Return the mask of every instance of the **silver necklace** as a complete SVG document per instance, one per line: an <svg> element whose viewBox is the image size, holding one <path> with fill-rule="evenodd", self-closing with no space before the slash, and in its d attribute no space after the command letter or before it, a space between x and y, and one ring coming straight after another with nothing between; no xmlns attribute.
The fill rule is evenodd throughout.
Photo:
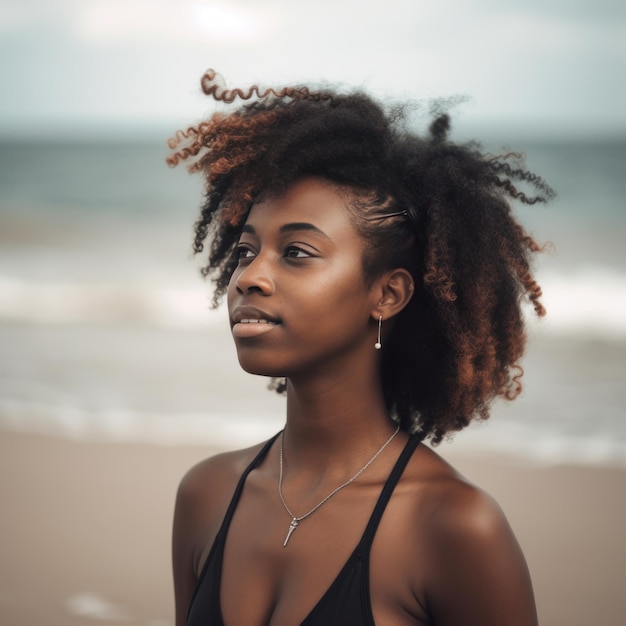
<svg viewBox="0 0 626 626"><path fill-rule="evenodd" d="M279 475L278 490L280 499L285 509L292 519L282 547L286 547L292 534L298 526L300 522L314 513L333 496L353 482L367 469L392 441L399 432L399 425L394 432L367 462L349 479L337 487L326 496L310 510L302 516L296 516L288 506L284 497L282 488L283 482L284 435L284 430L281 436L281 442L279 460Z"/></svg>

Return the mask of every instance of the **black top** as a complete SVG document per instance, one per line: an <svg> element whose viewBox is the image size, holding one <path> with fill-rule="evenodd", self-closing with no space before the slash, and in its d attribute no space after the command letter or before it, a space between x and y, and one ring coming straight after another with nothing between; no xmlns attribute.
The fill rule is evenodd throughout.
<svg viewBox="0 0 626 626"><path fill-rule="evenodd" d="M369 581L369 555L375 534L388 502L408 462L421 440L416 434L409 438L382 490L376 505L360 541L332 584L300 626L375 626L371 608ZM220 587L224 547L229 526L243 489L247 475L261 463L279 433L269 440L241 476L220 529L215 538L192 597L188 614L187 626L225 626L221 612L220 597Z"/></svg>

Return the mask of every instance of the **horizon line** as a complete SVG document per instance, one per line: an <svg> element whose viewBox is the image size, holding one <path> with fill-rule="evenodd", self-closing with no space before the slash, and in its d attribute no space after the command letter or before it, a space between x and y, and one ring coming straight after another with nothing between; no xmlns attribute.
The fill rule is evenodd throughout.
<svg viewBox="0 0 626 626"><path fill-rule="evenodd" d="M194 125L194 121L183 124L176 120L163 119L149 122L145 121L98 119L71 122L67 120L49 120L32 123L25 120L0 120L0 141L9 143L60 142L66 141L74 143L86 142L113 143L157 141L161 138L164 144L178 129ZM626 141L626 123L592 125L579 122L529 119L464 119L460 116L453 118L451 137L460 141L475 139L486 142L509 140L529 142L573 142L596 141L620 143Z"/></svg>

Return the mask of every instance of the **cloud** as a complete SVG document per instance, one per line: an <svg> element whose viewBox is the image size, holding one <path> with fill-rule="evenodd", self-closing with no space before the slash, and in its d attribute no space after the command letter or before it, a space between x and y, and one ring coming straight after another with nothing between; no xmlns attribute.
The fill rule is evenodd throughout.
<svg viewBox="0 0 626 626"><path fill-rule="evenodd" d="M102 120L184 120L203 115L208 105L198 92L199 75L210 65L223 73L230 85L299 83L324 81L363 87L377 95L407 98L470 94L474 103L463 111L470 117L486 119L567 120L578 125L604 123L626 129L626 84L618 79L626 64L626 18L616 2L597 0L598 11L591 17L590 2L547 0L487 0L465 1L359 0L217 0L23 0L19 3L0 0L0 79L8 94L0 103L0 126L27 119Z"/></svg>
<svg viewBox="0 0 626 626"><path fill-rule="evenodd" d="M89 44L107 44L130 43L137 45L148 42L185 45L209 41L213 44L232 45L257 41L267 36L277 26L278 21L271 11L261 3L253 6L238 2L188 1L171 2L150 0L94 0L76 5L71 15L71 28L77 38Z"/></svg>

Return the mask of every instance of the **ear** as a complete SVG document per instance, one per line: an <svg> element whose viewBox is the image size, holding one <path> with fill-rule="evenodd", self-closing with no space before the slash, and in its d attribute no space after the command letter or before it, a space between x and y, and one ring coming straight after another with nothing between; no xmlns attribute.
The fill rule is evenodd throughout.
<svg viewBox="0 0 626 626"><path fill-rule="evenodd" d="M414 280L410 273L405 268L397 268L383 273L375 282L373 287L376 298L375 307L372 311L372 317L377 320L382 314L384 321L393 317L403 310L413 296L414 292Z"/></svg>

